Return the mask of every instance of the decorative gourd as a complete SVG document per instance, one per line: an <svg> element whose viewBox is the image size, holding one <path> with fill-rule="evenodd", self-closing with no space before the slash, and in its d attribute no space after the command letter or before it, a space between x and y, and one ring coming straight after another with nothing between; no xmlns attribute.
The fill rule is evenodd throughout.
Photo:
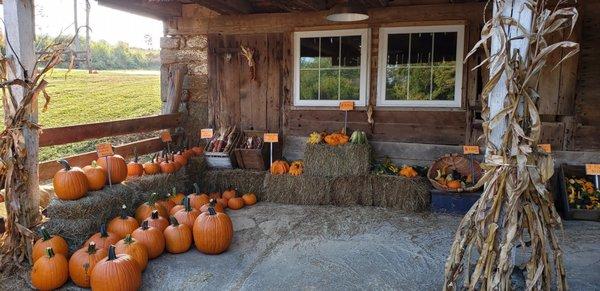
<svg viewBox="0 0 600 291"><path fill-rule="evenodd" d="M160 172L160 164L156 162L156 154L155 154L151 161L147 162L143 164L144 173L147 175L152 175L159 174Z"/></svg>
<svg viewBox="0 0 600 291"><path fill-rule="evenodd" d="M410 166L404 165L400 171L399 170L399 175L409 178L412 178L418 176L418 174L416 170L412 167Z"/></svg>
<svg viewBox="0 0 600 291"><path fill-rule="evenodd" d="M134 291L140 289L142 277L141 269L136 262L130 255L124 254L117 255L115 251L115 247L111 246L108 252L108 256L96 264L96 265L92 271L91 280L91 289L95 291Z"/></svg>
<svg viewBox="0 0 600 291"><path fill-rule="evenodd" d="M33 247L32 252L32 258L34 262L45 255L48 247L52 248L54 253L58 254L62 254L64 257L68 257L69 252L67 243L61 236L55 235L50 235L43 225L40 229L41 238L36 241Z"/></svg>
<svg viewBox="0 0 600 291"><path fill-rule="evenodd" d="M45 290L50 290L57 289L65 284L69 277L69 268L67 260L63 254L55 253L52 247L47 247L44 251L44 255L37 260L35 262L31 271L31 283L36 289Z"/></svg>
<svg viewBox="0 0 600 291"><path fill-rule="evenodd" d="M171 224L163 231L164 235L166 244L166 248L168 252L174 254L183 253L189 250L191 246L192 242L192 231L190 227L184 224L180 224L175 217L171 216L170 219Z"/></svg>
<svg viewBox="0 0 600 291"><path fill-rule="evenodd" d="M133 232L131 236L142 244L145 245L148 251L148 255L149 259L153 259L159 256L164 252L165 246L165 239L163 233L159 229L149 226L147 221L144 221L140 227Z"/></svg>
<svg viewBox="0 0 600 291"><path fill-rule="evenodd" d="M134 177L138 177L142 176L144 172L144 168L142 164L140 164L138 160L137 150L134 147L134 160L129 162L127 165L127 177L129 178Z"/></svg>
<svg viewBox="0 0 600 291"><path fill-rule="evenodd" d="M309 135L307 143L314 145L317 144L321 143L322 141L323 136L319 133L317 132L313 132Z"/></svg>
<svg viewBox="0 0 600 291"><path fill-rule="evenodd" d="M324 140L328 145L335 146L342 145L346 144L349 140L348 136L342 133L333 133L326 136L325 136Z"/></svg>
<svg viewBox="0 0 600 291"><path fill-rule="evenodd" d="M174 188L173 186L171 196L172 197L168 198L176 204L182 204L183 201L186 196L185 194L181 192L177 193L175 186Z"/></svg>
<svg viewBox="0 0 600 291"><path fill-rule="evenodd" d="M109 232L116 234L120 238L124 238L127 234L131 234L131 233L140 226L136 219L127 215L126 209L127 209L125 205L123 205L121 211L120 215L112 219L109 223L107 228Z"/></svg>
<svg viewBox="0 0 600 291"><path fill-rule="evenodd" d="M88 181L89 190L94 191L100 190L104 187L106 180L106 175L104 169L98 165L97 165L96 161L92 161L91 165L85 166L83 169Z"/></svg>
<svg viewBox="0 0 600 291"><path fill-rule="evenodd" d="M90 279L91 273L96 264L107 256L107 249L97 248L95 242L90 242L87 247L84 247L76 251L71 257L69 261L69 272L71 280L78 286L84 288L90 288Z"/></svg>
<svg viewBox="0 0 600 291"><path fill-rule="evenodd" d="M160 216L165 217L165 218L169 216L167 210L161 205L157 203L158 197L158 193L152 193L149 198L148 201L139 206L136 210L135 215L136 220L140 223L150 216L154 210L157 210Z"/></svg>
<svg viewBox="0 0 600 291"><path fill-rule="evenodd" d="M281 175L286 174L289 170L289 165L286 161L280 160L275 160L271 165L270 169L270 173L273 175Z"/></svg>
<svg viewBox="0 0 600 291"><path fill-rule="evenodd" d="M107 250L110 245L117 243L120 239L119 235L109 232L108 232L105 224L100 225L100 231L88 239L84 245L88 245L93 242L95 246L100 249Z"/></svg>
<svg viewBox="0 0 600 291"><path fill-rule="evenodd" d="M448 187L450 189L459 189L461 188L461 184L459 180L451 180L446 182L446 187Z"/></svg>
<svg viewBox="0 0 600 291"><path fill-rule="evenodd" d="M193 228L193 235L196 248L200 251L206 254L219 254L227 250L232 240L233 234L233 226L231 220L227 214L216 212L215 208L209 207L207 212L202 213L195 222Z"/></svg>
<svg viewBox="0 0 600 291"><path fill-rule="evenodd" d="M203 205L209 203L210 199L208 195L204 193L200 193L200 191L199 187L196 182L195 184L194 182L195 193L193 193L189 195L188 196L190 200L190 205L194 208L199 210L202 206Z"/></svg>
<svg viewBox="0 0 600 291"><path fill-rule="evenodd" d="M178 212L173 215L178 221L179 223L187 225L191 229L196 219L200 214L200 211L195 209L191 207L189 200L186 196L183 201L184 209L179 210Z"/></svg>
<svg viewBox="0 0 600 291"><path fill-rule="evenodd" d="M126 254L130 256L137 263L139 268L143 271L146 267L148 263L148 252L147 247L143 244L139 242L130 235L132 234L128 234L125 238L119 241L115 246L116 254Z"/></svg>
<svg viewBox="0 0 600 291"><path fill-rule="evenodd" d="M87 177L81 168L77 167L71 167L66 160L60 160L59 163L64 167L56 173L53 179L53 184L56 196L63 200L75 200L85 196L89 187Z"/></svg>
<svg viewBox="0 0 600 291"><path fill-rule="evenodd" d="M304 167L303 161L299 160L295 161L293 161L290 165L289 171L288 171L290 175L294 176L298 176L302 174L303 172L303 165Z"/></svg>
<svg viewBox="0 0 600 291"><path fill-rule="evenodd" d="M112 184L117 184L123 182L127 177L127 165L123 157L119 155L112 155L114 156L102 157L97 159L97 164L101 166L105 172L107 177L106 183L109 184L109 179Z"/></svg>
<svg viewBox="0 0 600 291"><path fill-rule="evenodd" d="M228 207L231 209L236 210L240 209L244 207L244 201L243 199L239 197L234 197L236 198L229 199L228 202Z"/></svg>
<svg viewBox="0 0 600 291"><path fill-rule="evenodd" d="M230 189L225 191L224 191L222 195L222 198L229 199L227 200L237 197L237 193L236 190L232 189Z"/></svg>
<svg viewBox="0 0 600 291"><path fill-rule="evenodd" d="M160 230L161 232L164 231L169 224L169 221L163 217L159 216L158 211L156 210L152 212L150 217L144 221L148 221L149 226L155 227L156 228Z"/></svg>
<svg viewBox="0 0 600 291"><path fill-rule="evenodd" d="M209 207L213 207L214 208L216 212L220 212L220 213L224 212L224 207L214 199L211 199L209 203L204 205L200 208L200 211L201 213L208 212Z"/></svg>
<svg viewBox="0 0 600 291"><path fill-rule="evenodd" d="M253 193L246 193L248 194L244 194L242 197L243 200L245 205L247 206L256 204L257 200L257 198L255 194Z"/></svg>
<svg viewBox="0 0 600 291"><path fill-rule="evenodd" d="M361 131L354 131L350 138L350 142L353 144L366 144L367 142L367 140L365 132Z"/></svg>

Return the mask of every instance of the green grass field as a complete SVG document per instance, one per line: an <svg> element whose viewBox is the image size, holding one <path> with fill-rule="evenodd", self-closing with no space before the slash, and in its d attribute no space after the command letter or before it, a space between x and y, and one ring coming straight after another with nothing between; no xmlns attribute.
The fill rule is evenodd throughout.
<svg viewBox="0 0 600 291"><path fill-rule="evenodd" d="M66 70L57 69L45 79L49 82L47 91L52 97L47 112L41 112L44 102L42 97L39 101L39 123L45 128L139 117L158 114L161 106L160 93L160 76L158 72L148 71L100 71L96 74L89 74L83 70L73 70L65 77ZM92 140L59 146L41 148L39 160L44 161L94 150L96 145L100 140ZM111 141L114 145L149 137L145 135L131 135L101 139L101 141Z"/></svg>

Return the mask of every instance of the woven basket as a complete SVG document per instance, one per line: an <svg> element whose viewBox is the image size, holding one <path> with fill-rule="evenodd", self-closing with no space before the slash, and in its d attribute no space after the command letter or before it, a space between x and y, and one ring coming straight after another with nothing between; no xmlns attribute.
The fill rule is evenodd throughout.
<svg viewBox="0 0 600 291"><path fill-rule="evenodd" d="M473 187L474 185L465 188L451 189L437 182L435 179L438 169L442 169L446 167L449 170L455 170L464 176L474 173L473 181L478 181L482 176L483 172L479 164L476 160L473 160L472 170L470 160L459 154L454 154L450 155L445 155L432 163L428 171L427 176L434 187L439 190L451 192L473 192L478 190L478 188Z"/></svg>

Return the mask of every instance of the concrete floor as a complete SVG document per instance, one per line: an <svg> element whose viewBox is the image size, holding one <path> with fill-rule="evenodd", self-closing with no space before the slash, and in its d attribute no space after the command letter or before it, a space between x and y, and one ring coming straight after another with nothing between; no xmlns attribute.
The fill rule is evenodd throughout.
<svg viewBox="0 0 600 291"><path fill-rule="evenodd" d="M258 290L333 289L337 290L380 289L413 290L440 290L443 282L444 264L460 217L435 214L411 214L379 208L367 207L298 206L268 203L260 203L252 207L230 212L236 230L232 245L226 253L216 256L203 255L194 248L186 253L178 255L165 254L151 262L144 274L144 290L182 290L203 289L226 290L233 289ZM565 237L563 241L570 290L600 290L600 223L572 221L565 223Z"/></svg>

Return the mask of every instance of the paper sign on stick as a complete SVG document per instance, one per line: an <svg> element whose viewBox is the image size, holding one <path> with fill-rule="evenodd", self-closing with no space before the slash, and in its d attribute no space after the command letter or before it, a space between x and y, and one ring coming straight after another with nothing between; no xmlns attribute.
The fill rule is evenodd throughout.
<svg viewBox="0 0 600 291"><path fill-rule="evenodd" d="M209 139L213 137L213 129L211 128L207 128L205 129L201 129L200 133L200 137L203 139Z"/></svg>
<svg viewBox="0 0 600 291"><path fill-rule="evenodd" d="M479 146L468 145L464 145L466 146L463 146L463 151L465 155L474 154L474 155L478 155L480 154L480 150Z"/></svg>
<svg viewBox="0 0 600 291"><path fill-rule="evenodd" d="M102 157L113 156L114 154L113 146L109 143L102 143L96 145L98 157L100 158Z"/></svg>
<svg viewBox="0 0 600 291"><path fill-rule="evenodd" d="M161 131L160 137L162 141L166 143L168 142L172 142L172 138L170 132L168 131L163 131L162 133Z"/></svg>
<svg viewBox="0 0 600 291"><path fill-rule="evenodd" d="M350 111L354 110L354 105L355 107L354 101L341 101L339 104L339 109L342 111Z"/></svg>

